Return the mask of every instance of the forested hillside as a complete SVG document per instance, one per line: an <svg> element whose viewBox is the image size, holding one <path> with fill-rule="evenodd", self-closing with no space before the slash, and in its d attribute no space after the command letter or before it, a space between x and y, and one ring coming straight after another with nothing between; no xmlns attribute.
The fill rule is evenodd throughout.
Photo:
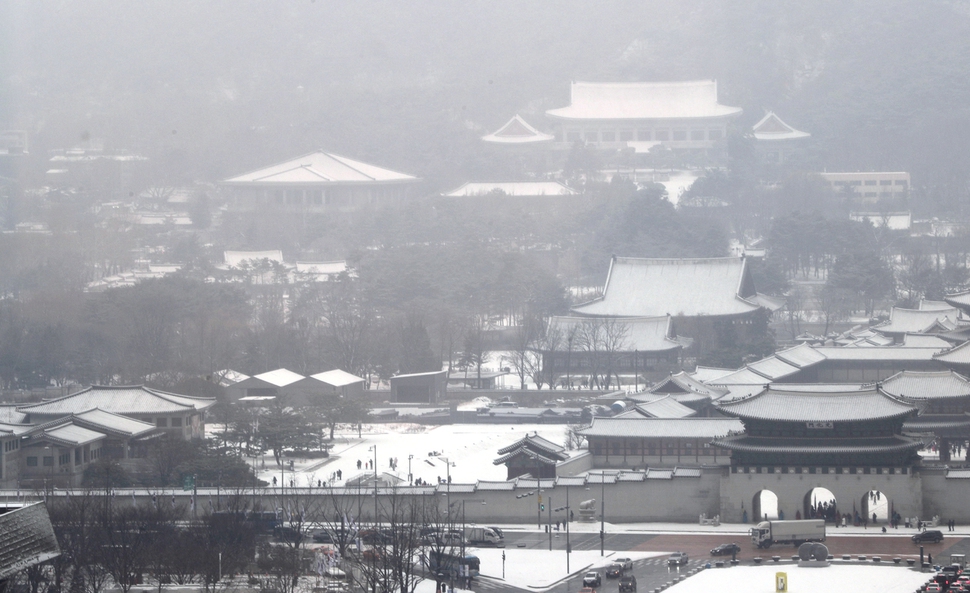
<svg viewBox="0 0 970 593"><path fill-rule="evenodd" d="M815 166L830 169L876 168L909 170L931 203L953 207L967 198L970 119L967 72L970 60L970 5L961 1L752 1L733 4L711 0L529 3L508 1L472 2L311 1L272 3L243 0L204 2L36 2L12 0L0 7L0 126L29 130L33 152L68 146L85 137L103 138L109 146L137 150L151 157L153 175L165 183L215 179L320 146L422 175L434 190L469 178L489 177L496 165L483 156L478 136L520 111L541 126L543 110L567 103L569 80L647 80L717 78L723 103L746 109L740 125L750 125L770 108L816 138Z"/></svg>

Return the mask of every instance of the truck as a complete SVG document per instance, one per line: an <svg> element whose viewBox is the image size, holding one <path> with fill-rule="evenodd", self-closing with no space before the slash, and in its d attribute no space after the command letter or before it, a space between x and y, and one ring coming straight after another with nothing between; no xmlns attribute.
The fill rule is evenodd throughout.
<svg viewBox="0 0 970 593"><path fill-rule="evenodd" d="M467 526L464 534L466 542L473 545L497 547L504 547L504 538L493 529L489 527L477 526Z"/></svg>
<svg viewBox="0 0 970 593"><path fill-rule="evenodd" d="M826 538L826 532L825 521L820 519L814 520L787 520L765 521L759 523L751 529L752 543L759 548L768 548L775 544L792 544L796 547L805 542L824 542Z"/></svg>

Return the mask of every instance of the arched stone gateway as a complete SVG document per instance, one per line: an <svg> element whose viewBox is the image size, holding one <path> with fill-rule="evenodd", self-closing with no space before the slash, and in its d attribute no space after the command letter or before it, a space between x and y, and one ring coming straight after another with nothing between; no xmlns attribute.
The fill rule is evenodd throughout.
<svg viewBox="0 0 970 593"><path fill-rule="evenodd" d="M808 491L803 499L802 519L824 519L828 522L837 522L839 519L839 511L837 505L837 499L831 490L823 487L815 487Z"/></svg>
<svg viewBox="0 0 970 593"><path fill-rule="evenodd" d="M874 489L865 493L861 500L862 518L870 523L878 524L881 523L888 523L891 517L892 510L892 506L888 496L879 490Z"/></svg>
<svg viewBox="0 0 970 593"><path fill-rule="evenodd" d="M778 498L776 494L770 490L764 489L754 494L752 501L752 508L753 510L751 520L755 524L760 521L769 520L775 520L779 518L778 511Z"/></svg>

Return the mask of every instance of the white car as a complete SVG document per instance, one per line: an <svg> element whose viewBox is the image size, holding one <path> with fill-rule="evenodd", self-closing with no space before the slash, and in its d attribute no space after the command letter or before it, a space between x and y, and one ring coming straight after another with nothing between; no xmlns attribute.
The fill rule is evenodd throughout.
<svg viewBox="0 0 970 593"><path fill-rule="evenodd" d="M633 560L627 557L622 557L620 558L615 558L614 562L622 565L622 570L632 570L633 566Z"/></svg>
<svg viewBox="0 0 970 593"><path fill-rule="evenodd" d="M674 552L668 559L668 566L675 566L686 565L688 562L688 557L687 553L681 552Z"/></svg>

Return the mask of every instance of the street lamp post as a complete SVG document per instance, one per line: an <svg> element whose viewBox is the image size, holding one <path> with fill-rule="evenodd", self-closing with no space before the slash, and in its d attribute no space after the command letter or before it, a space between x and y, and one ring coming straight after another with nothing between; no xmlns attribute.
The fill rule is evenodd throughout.
<svg viewBox="0 0 970 593"><path fill-rule="evenodd" d="M412 460L414 456L413 454L409 454L408 459L408 478L409 484L413 484L412 464Z"/></svg>
<svg viewBox="0 0 970 593"><path fill-rule="evenodd" d="M451 463L449 459L446 457L439 456L439 458L444 460L446 463L446 494L447 514L446 518L449 529L453 526L450 520L451 505L450 500L451 481L450 476L450 467Z"/></svg>
<svg viewBox="0 0 970 593"><path fill-rule="evenodd" d="M569 499L569 487L566 485L566 506L554 509L556 512L565 511L565 520L564 520L566 531L566 561L567 575L570 571L570 558L571 550L569 526L571 509Z"/></svg>
<svg viewBox="0 0 970 593"><path fill-rule="evenodd" d="M375 444L368 449L373 451L374 461L374 499L375 507L374 526L375 532L378 521L378 483L377 460L377 445Z"/></svg>
<svg viewBox="0 0 970 593"><path fill-rule="evenodd" d="M601 531L600 529L601 556L605 556L605 472L600 472L601 484Z"/></svg>

